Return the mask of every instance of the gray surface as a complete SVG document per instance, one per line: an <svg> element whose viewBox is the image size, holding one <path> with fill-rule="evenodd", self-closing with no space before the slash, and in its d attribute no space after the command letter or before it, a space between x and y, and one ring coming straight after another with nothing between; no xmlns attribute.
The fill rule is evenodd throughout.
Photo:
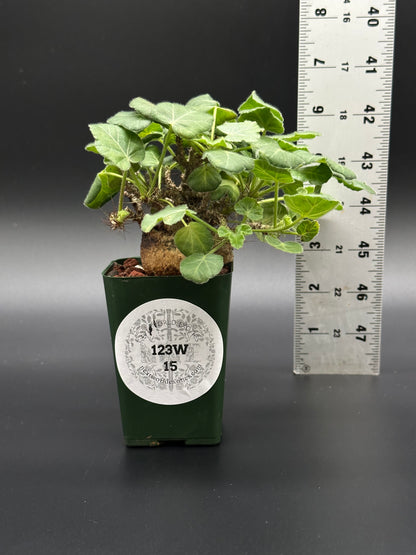
<svg viewBox="0 0 416 555"><path fill-rule="evenodd" d="M412 159L411 142L406 141L413 111L414 75L410 72L414 9L411 2L399 7L398 15L386 253L381 377L293 376L292 372L293 258L251 242L237 257L232 296L223 444L212 448L168 446L158 449L126 449L122 443L111 349L100 272L110 259L135 254L138 242L133 228L125 236L103 229L103 214L88 212L79 205L97 168L97 159L81 150L89 138L86 123L109 116L135 95L182 100L206 90L234 107L254 87L268 100L276 97L291 130L296 120L297 3L290 0L249 2L245 0L140 3L123 0L129 17L108 0L4 1L0 2L0 35L4 81L2 91L4 145L0 194L0 253L2 264L0 295L0 552L6 555L119 554L330 555L413 555L416 551L416 390L414 320L416 296L415 281ZM153 46L144 58L138 55L143 44ZM202 50L192 46L199 37L205 45ZM279 56L265 55L271 47Z"/></svg>
<svg viewBox="0 0 416 555"><path fill-rule="evenodd" d="M412 310L385 310L383 373L380 377L296 377L291 374L291 326L280 324L280 318L291 320L289 310L253 317L252 306L232 310L224 421L224 438L221 446L211 448L168 446L157 449L124 448L122 442L107 325L103 312L61 315L53 320L45 317L36 320L38 354L20 361L12 360L3 368L0 395L3 416L1 431L1 552L9 554L106 553L287 554L413 554L415 542L415 462L416 383L413 366L414 348L404 344L411 339L406 330L412 327ZM25 332L32 333L29 319L8 344L9 353L19 353Z"/></svg>

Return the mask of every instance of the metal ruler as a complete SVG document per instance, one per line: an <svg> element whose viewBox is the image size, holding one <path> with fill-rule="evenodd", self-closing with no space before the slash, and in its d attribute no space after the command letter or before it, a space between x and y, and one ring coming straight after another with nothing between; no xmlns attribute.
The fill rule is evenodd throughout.
<svg viewBox="0 0 416 555"><path fill-rule="evenodd" d="M324 154L354 170L360 180L365 181L376 191L376 195L352 191L335 182L324 185L324 190L342 201L345 210L333 212L322 218L320 234L305 246L305 252L296 258L295 342L294 372L300 374L378 374L380 370L380 350L383 270L393 58L395 10L395 0L300 0L299 70L298 87L298 129L318 131L322 135L307 144L311 151Z"/></svg>

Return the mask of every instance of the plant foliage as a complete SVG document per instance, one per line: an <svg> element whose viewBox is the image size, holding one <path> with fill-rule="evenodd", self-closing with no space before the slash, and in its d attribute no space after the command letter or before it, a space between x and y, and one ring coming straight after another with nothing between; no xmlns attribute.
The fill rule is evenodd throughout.
<svg viewBox="0 0 416 555"><path fill-rule="evenodd" d="M130 102L130 110L119 112L105 122L89 125L94 139L85 149L102 156L105 166L96 176L84 201L86 207L98 209L118 194L118 210L109 216L113 227L123 227L128 220L138 221L143 233L149 233L157 226L175 226L175 244L184 256L180 269L183 276L196 283L204 283L222 271L223 260L219 252L227 243L237 249L242 247L247 237L252 235L276 249L295 254L302 252L302 241L310 241L319 231L319 219L333 209L343 209L339 201L321 190L332 179L353 190L374 193L365 183L358 181L354 172L323 155L311 153L303 141L316 137L315 132L297 132L285 134L283 116L277 108L262 100L254 90L236 111L222 106L208 94L200 95L183 104L167 102L154 103L139 97Z"/></svg>

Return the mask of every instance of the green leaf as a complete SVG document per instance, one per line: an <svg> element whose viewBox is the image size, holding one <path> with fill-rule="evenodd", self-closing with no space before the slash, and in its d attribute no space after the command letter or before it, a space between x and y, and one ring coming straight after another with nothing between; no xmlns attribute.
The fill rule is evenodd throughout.
<svg viewBox="0 0 416 555"><path fill-rule="evenodd" d="M235 206L235 211L239 214L248 218L253 221L258 221L262 219L263 215L263 208L257 202L254 198L246 197L237 202Z"/></svg>
<svg viewBox="0 0 416 555"><path fill-rule="evenodd" d="M144 157L144 146L142 140L135 134L117 125L111 124L91 124L89 127L95 139L95 145L99 153L116 166L124 171L129 169L133 163L141 162Z"/></svg>
<svg viewBox="0 0 416 555"><path fill-rule="evenodd" d="M207 253L214 247L214 241L210 230L202 224L197 222L192 222L177 231L174 238L175 244L180 251L186 256L196 253Z"/></svg>
<svg viewBox="0 0 416 555"><path fill-rule="evenodd" d="M347 181L345 180L341 181L346 187L352 190L357 191L363 190L371 194L376 194L375 190L370 187L369 185L364 182L360 181L356 179L351 180L353 181Z"/></svg>
<svg viewBox="0 0 416 555"><path fill-rule="evenodd" d="M153 122L141 132L139 134L145 144L155 139L159 139L163 135L164 131L164 128L158 123Z"/></svg>
<svg viewBox="0 0 416 555"><path fill-rule="evenodd" d="M232 180L224 179L220 184L211 194L211 199L215 201L220 199L224 196L227 195L233 203L237 202L240 196L240 191L236 183Z"/></svg>
<svg viewBox="0 0 416 555"><path fill-rule="evenodd" d="M301 237L301 241L308 242L312 240L319 232L320 226L319 222L315 220L304 220L297 226L296 231Z"/></svg>
<svg viewBox="0 0 416 555"><path fill-rule="evenodd" d="M218 148L231 149L232 147L231 143L227 142L225 137L222 137L216 138L212 140L208 137L207 136L203 136L199 138L198 139L198 143L213 148Z"/></svg>
<svg viewBox="0 0 416 555"><path fill-rule="evenodd" d="M356 174L351 170L345 166L339 164L331 160L326 160L326 163L331 171L334 178L348 188L355 191L365 190L367 192L371 194L375 194L375 191L368 185L364 182L360 181L356 178Z"/></svg>
<svg viewBox="0 0 416 555"><path fill-rule="evenodd" d="M294 254L299 254L303 252L303 248L301 244L293 241L281 242L277 237L270 235L266 235L264 239L272 247L282 251Z"/></svg>
<svg viewBox="0 0 416 555"><path fill-rule="evenodd" d="M141 228L144 233L148 233L159 223L163 221L166 225L173 225L178 222L182 220L187 213L194 212L189 210L188 206L184 204L183 205L173 206L167 206L161 210L155 213L151 214L146 214L143 219L141 224Z"/></svg>
<svg viewBox="0 0 416 555"><path fill-rule="evenodd" d="M219 273L223 267L224 263L222 256L215 254L210 254L194 253L181 261L180 268L181 273L184 278L198 284L202 284L207 282Z"/></svg>
<svg viewBox="0 0 416 555"><path fill-rule="evenodd" d="M302 167L296 170L291 170L291 173L295 180L312 183L310 184L315 185L320 186L327 182L332 176L332 172L325 163L321 163L319 164L313 164Z"/></svg>
<svg viewBox="0 0 416 555"><path fill-rule="evenodd" d="M98 173L84 201L85 206L92 209L98 209L112 198L119 192L121 184L121 175L118 168L115 166L109 166L99 173ZM107 172L120 174L118 176L109 175Z"/></svg>
<svg viewBox="0 0 416 555"><path fill-rule="evenodd" d="M209 94L203 94L190 99L186 104L186 106L195 109L208 111L219 104L218 101L214 100Z"/></svg>
<svg viewBox="0 0 416 555"><path fill-rule="evenodd" d="M226 108L218 106L216 110L216 124L217 126L222 124L227 121L234 120L237 118L237 115L233 110ZM214 113L214 108L213 108L209 111L210 115Z"/></svg>
<svg viewBox="0 0 416 555"><path fill-rule="evenodd" d="M320 135L320 133L311 131L304 132L300 132L296 131L294 132L289 134L281 135L281 138L287 141L293 141L295 142L301 139L311 139L316 137Z"/></svg>
<svg viewBox="0 0 416 555"><path fill-rule="evenodd" d="M284 194L284 200L289 209L303 217L313 219L319 218L338 206L340 205L339 201L327 195L319 194L304 194L300 193L293 195Z"/></svg>
<svg viewBox="0 0 416 555"><path fill-rule="evenodd" d="M285 184L293 183L294 180L291 174L287 169L277 168L269 163L267 160L257 159L259 160L255 160L254 165L253 174L260 179L264 181L270 181L275 182L281 184Z"/></svg>
<svg viewBox="0 0 416 555"><path fill-rule="evenodd" d="M279 146L281 149L293 152L294 151L300 151L298 150L308 151L308 148L305 146L300 145L300 146L292 142L284 140L279 137L275 136L277 137L269 137L276 141Z"/></svg>
<svg viewBox="0 0 416 555"><path fill-rule="evenodd" d="M274 133L283 133L284 129L283 121L283 117L280 111L275 107L265 102L257 95L256 91L253 91L249 97L242 103L238 109L240 114L239 121L251 120L257 122L261 128Z"/></svg>
<svg viewBox="0 0 416 555"><path fill-rule="evenodd" d="M267 107L271 109L275 112L276 116L283 122L283 117L280 111L274 106L262 100L256 91L252 91L248 98L237 108L240 113L246 111L251 110L255 108L262 107Z"/></svg>
<svg viewBox="0 0 416 555"><path fill-rule="evenodd" d="M274 114L270 108L264 107L259 107L254 109L245 111L239 115L238 122L251 121L256 122L261 128L271 132L277 133L281 133L284 131L284 127L281 119L280 119Z"/></svg>
<svg viewBox="0 0 416 555"><path fill-rule="evenodd" d="M150 144L146 147L145 151L145 155L143 161L141 162L141 166L146 168L150 168L155 167L158 165L160 158L161 154L161 150L155 145Z"/></svg>
<svg viewBox="0 0 416 555"><path fill-rule="evenodd" d="M85 150L91 152L98 154L100 154L97 149L95 145L95 142L90 142L92 143L88 143L85 147Z"/></svg>
<svg viewBox="0 0 416 555"><path fill-rule="evenodd" d="M263 217L261 221L263 225L272 226L274 221L274 203L270 202L271 203L265 203L261 206L263 206ZM288 211L284 204L278 202L277 213L278 223L285 217L288 215Z"/></svg>
<svg viewBox="0 0 416 555"><path fill-rule="evenodd" d="M218 228L218 236L223 238L227 238L233 248L239 249L243 246L245 239L246 235L251 235L253 232L252 228L247 224L240 224L233 230L228 227L223 225Z"/></svg>
<svg viewBox="0 0 416 555"><path fill-rule="evenodd" d="M326 163L332 172L335 178L336 177L340 177L346 180L351 181L357 177L355 173L351 170L345 166L337 163L332 160L328 159L326 159Z"/></svg>
<svg viewBox="0 0 416 555"><path fill-rule="evenodd" d="M151 123L149 119L145 119L141 117L134 111L120 111L113 116L107 119L107 123L118 125L132 132L137 133L144 130Z"/></svg>
<svg viewBox="0 0 416 555"><path fill-rule="evenodd" d="M174 133L179 136L188 139L192 139L211 128L213 119L212 116L203 111L191 108L177 103L163 102L156 105L153 119L166 126L171 126Z"/></svg>
<svg viewBox="0 0 416 555"><path fill-rule="evenodd" d="M254 160L251 158L238 153L225 150L215 149L217 150L206 151L202 157L208 159L210 163L218 169L232 173L239 173L245 170L251 170L254 166Z"/></svg>
<svg viewBox="0 0 416 555"><path fill-rule="evenodd" d="M302 166L314 163L325 161L323 157L318 155L314 155L308 152L301 150L291 152L283 150L278 146L274 140L267 137L262 137L255 143L254 147L258 153L275 167L286 169L297 169Z"/></svg>
<svg viewBox="0 0 416 555"><path fill-rule="evenodd" d="M129 106L135 110L139 114L143 117L150 120L154 120L154 113L156 109L156 105L149 101L145 99L140 97L136 97L130 101Z"/></svg>
<svg viewBox="0 0 416 555"><path fill-rule="evenodd" d="M259 139L260 135L261 129L256 122L252 121L246 121L242 122L228 122L218 126L217 128L220 132L225 134L227 141L238 143L245 142L249 143L254 142Z"/></svg>
<svg viewBox="0 0 416 555"><path fill-rule="evenodd" d="M203 164L192 171L188 178L187 183L189 187L195 191L200 192L206 192L215 190L218 187L222 180L220 173L212 165L208 164Z"/></svg>

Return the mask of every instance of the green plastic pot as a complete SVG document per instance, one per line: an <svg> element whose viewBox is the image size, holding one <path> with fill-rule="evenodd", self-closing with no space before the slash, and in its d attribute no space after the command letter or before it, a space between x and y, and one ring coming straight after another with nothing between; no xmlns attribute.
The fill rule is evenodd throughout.
<svg viewBox="0 0 416 555"><path fill-rule="evenodd" d="M199 444L217 444L221 442L226 349L232 272L216 276L205 284L197 285L179 276L121 278L108 275L114 261L103 271L103 276L114 355L122 424L125 443L130 446L154 446L169 442L182 442L188 445Z"/></svg>

